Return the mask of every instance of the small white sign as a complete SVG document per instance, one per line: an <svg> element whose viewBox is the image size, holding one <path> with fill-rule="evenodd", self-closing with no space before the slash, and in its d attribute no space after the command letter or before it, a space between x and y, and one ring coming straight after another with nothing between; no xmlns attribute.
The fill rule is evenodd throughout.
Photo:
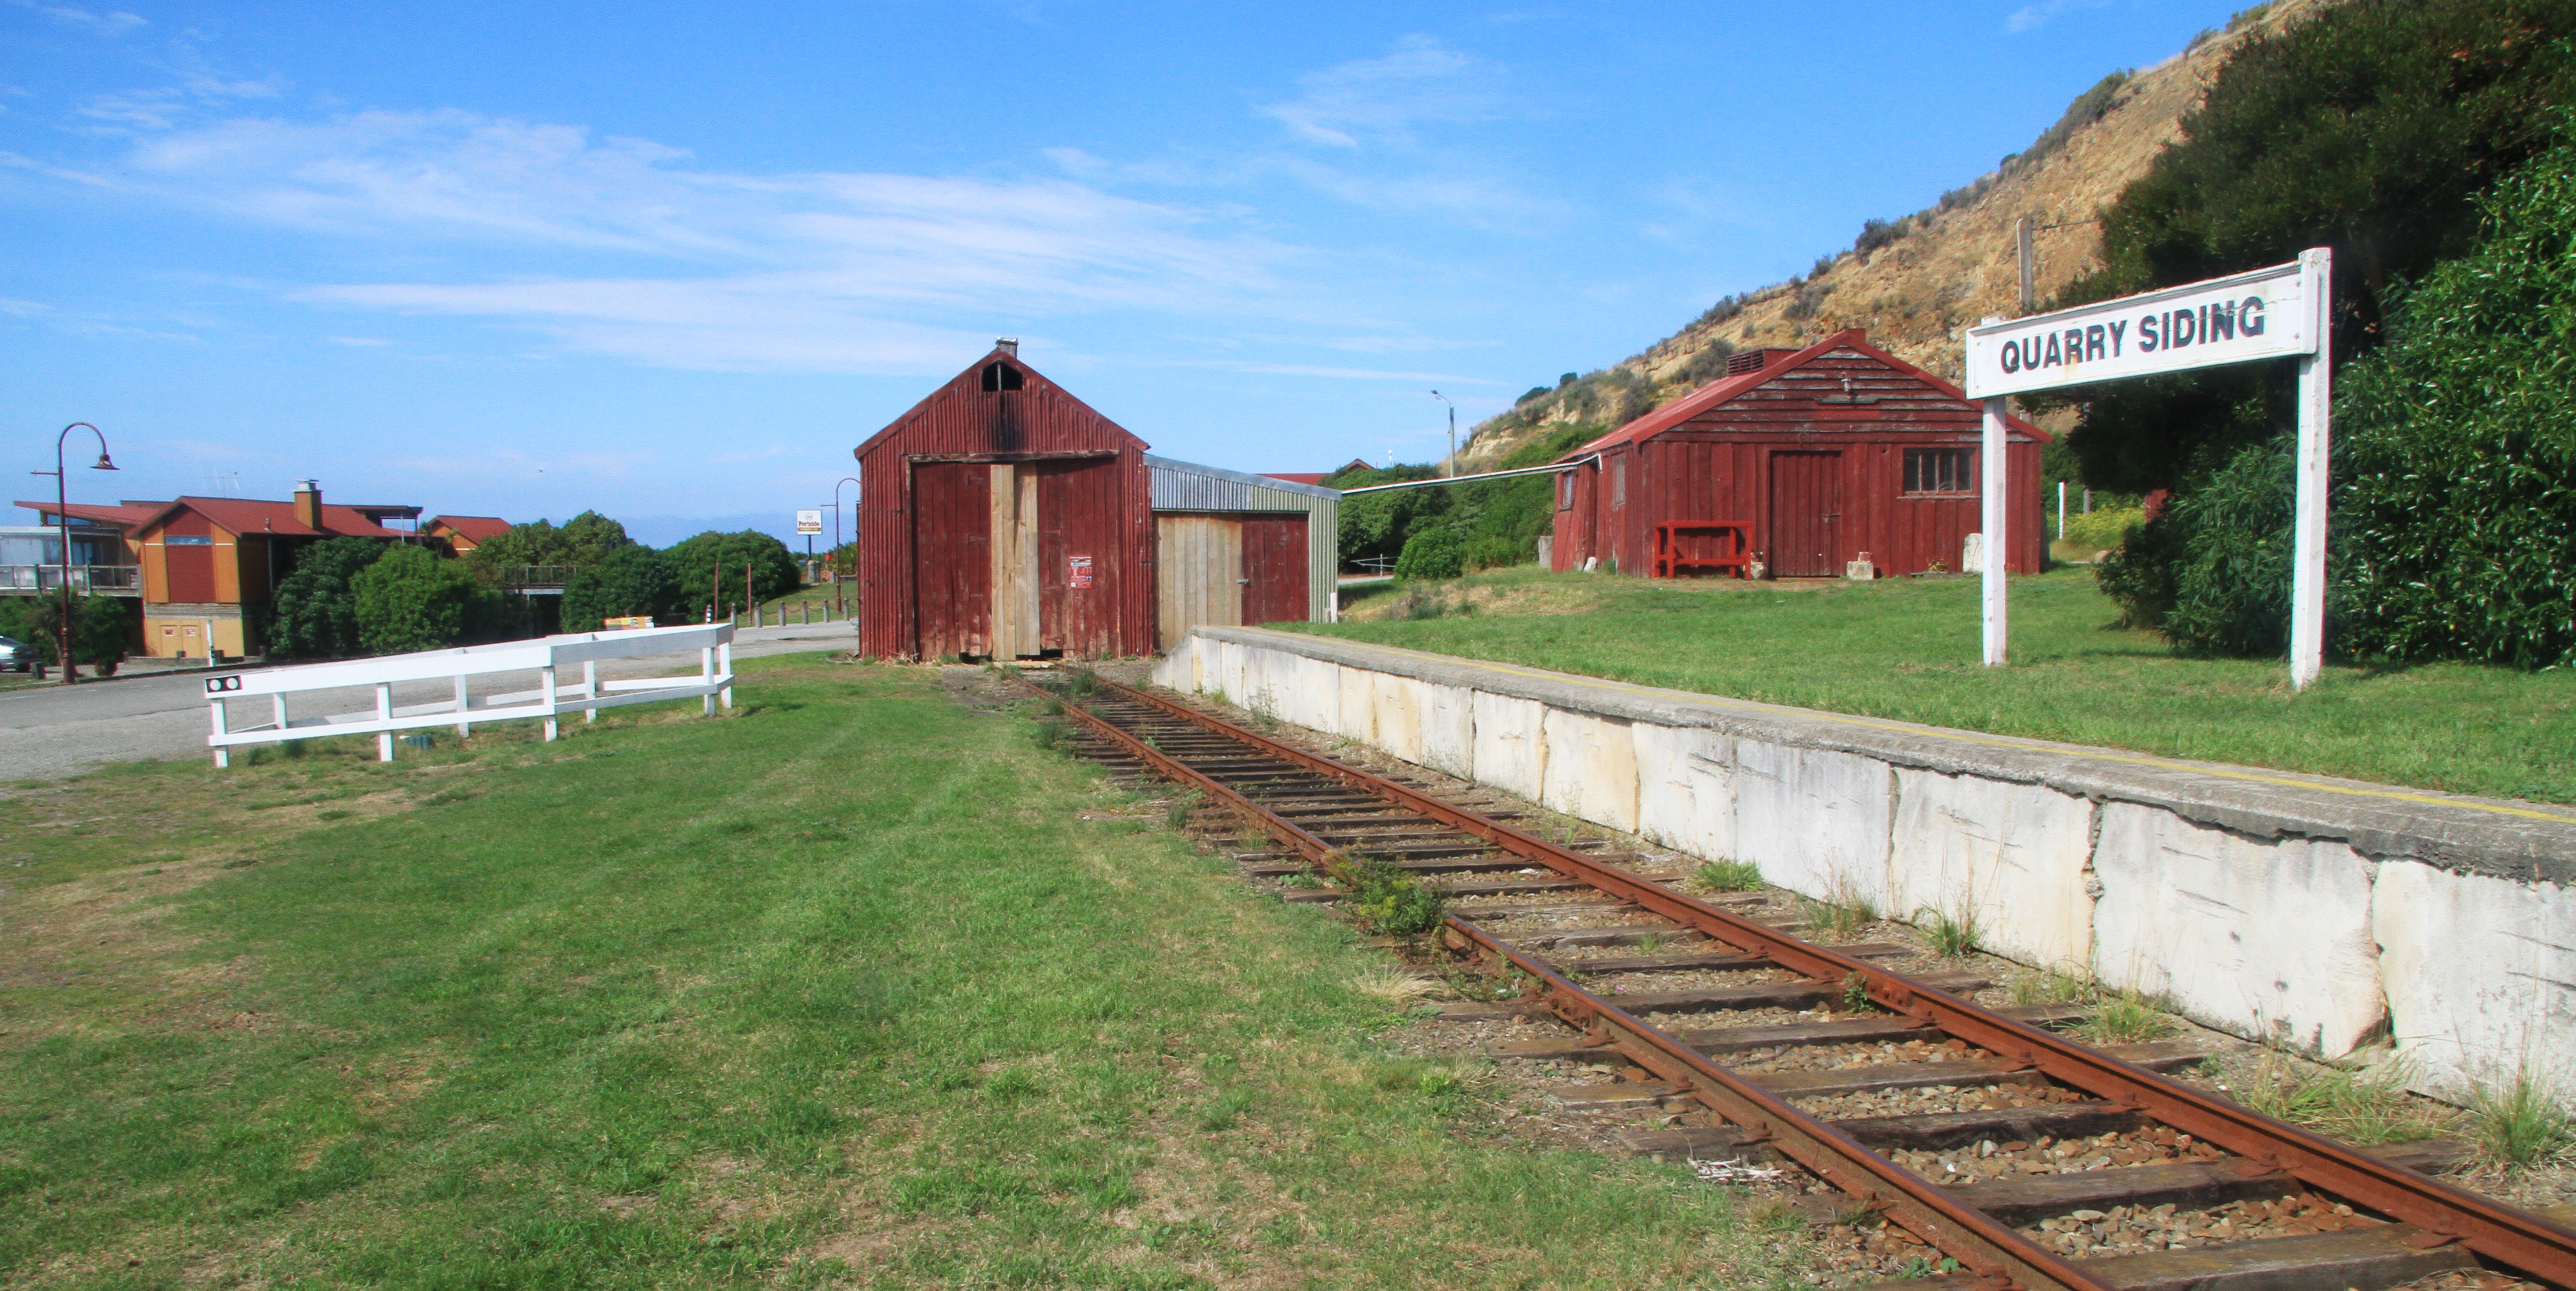
<svg viewBox="0 0 2576 1291"><path fill-rule="evenodd" d="M2315 348L2307 302L2312 285L2301 261L2034 317L1985 323L1966 331L1966 394L1980 398L2122 378L2312 353Z"/></svg>
<svg viewBox="0 0 2576 1291"><path fill-rule="evenodd" d="M813 510L800 510L796 512L796 532L801 535L810 534L820 534L822 530L822 512L818 509Z"/></svg>

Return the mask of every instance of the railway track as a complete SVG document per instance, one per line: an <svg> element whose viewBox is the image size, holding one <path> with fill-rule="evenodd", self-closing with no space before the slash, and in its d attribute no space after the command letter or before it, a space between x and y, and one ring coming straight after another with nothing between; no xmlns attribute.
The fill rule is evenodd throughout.
<svg viewBox="0 0 2576 1291"><path fill-rule="evenodd" d="M1449 902L1430 943L1521 991L1516 998L1448 1012L1551 1016L1562 1033L1506 1046L1496 1056L1610 1066L1620 1078L1556 1091L1570 1105L1631 1108L1652 1118L1626 1137L1633 1150L1744 1164L1788 1160L1838 1191L1843 1214L1878 1216L1929 1252L1907 1287L2065 1288L2069 1291L2367 1291L2486 1271L2576 1289L2576 1231L2429 1177L2459 1156L2453 1143L2359 1149L2268 1118L2164 1075L2201 1057L2186 1044L2089 1047L2051 1029L2079 1015L2072 1007L1982 1008L1969 998L1988 983L1966 968L1902 974L1882 965L1910 947L1819 943L1516 827L1509 811L1482 813L1146 692L1105 682L1086 696L1060 694L1079 752L1123 772L1180 783L1261 831L1271 848L1241 859L1253 874L1308 874L1343 885L1293 894L1300 899L1337 900L1364 867L1404 873ZM2149 1223L2149 1253L2103 1255L2112 1218ZM1879 1114L1872 1099L1927 1089L1948 1102L1940 1110Z"/></svg>

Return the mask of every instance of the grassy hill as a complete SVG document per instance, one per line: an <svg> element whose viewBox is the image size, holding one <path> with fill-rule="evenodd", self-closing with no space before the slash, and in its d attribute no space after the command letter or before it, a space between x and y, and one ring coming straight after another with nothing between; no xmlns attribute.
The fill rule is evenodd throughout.
<svg viewBox="0 0 2576 1291"><path fill-rule="evenodd" d="M1804 345L1844 327L1860 327L1897 356L1954 380L1962 372L1960 329L1984 317L2019 313L2015 226L2025 214L2034 219L2034 297L2042 302L2099 264L2101 211L2179 135L2179 120L2198 103L2218 68L2253 34L2277 30L2331 0L2277 0L2239 13L2223 31L2205 32L2180 54L2146 70L2112 73L2073 102L2064 116L2026 148L1915 214L1869 223L1854 246L1826 251L1808 275L1719 302L1666 339L1612 366L1530 391L1512 411L1478 424L1461 454L1463 470L1493 469L1519 448L1575 425L1614 426L1679 397L1723 372L1725 356L1738 348Z"/></svg>

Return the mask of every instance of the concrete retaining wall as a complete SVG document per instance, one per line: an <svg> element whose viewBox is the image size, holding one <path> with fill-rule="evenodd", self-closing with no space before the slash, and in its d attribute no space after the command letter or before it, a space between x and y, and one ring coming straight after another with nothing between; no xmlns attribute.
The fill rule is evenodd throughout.
<svg viewBox="0 0 2576 1291"><path fill-rule="evenodd" d="M2472 798L1815 712L1262 629L1197 628L1156 667L1157 684L1212 695L1699 856L1755 861L1768 881L1822 899L1863 897L1891 915L1974 912L1996 954L2154 995L2203 1024L2336 1057L2393 1034L2418 1089L2454 1098L2520 1068L2563 1081L2576 1063L2576 809Z"/></svg>

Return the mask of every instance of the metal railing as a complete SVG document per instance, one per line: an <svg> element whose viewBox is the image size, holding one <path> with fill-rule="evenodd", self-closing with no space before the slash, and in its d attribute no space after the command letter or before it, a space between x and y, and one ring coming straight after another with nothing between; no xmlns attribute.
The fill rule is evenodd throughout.
<svg viewBox="0 0 2576 1291"><path fill-rule="evenodd" d="M462 737L473 724L541 718L546 741L557 738L559 714L579 711L590 721L601 708L703 696L705 713L732 706L731 623L555 635L540 639L209 676L203 682L211 711L210 745L217 768L229 766L229 748L349 734L376 734L379 761L392 761L396 731L452 725ZM701 654L699 674L601 682L596 674L599 661L667 654L694 648ZM322 716L292 716L289 695L372 687L374 702L370 710ZM469 678L508 672L535 672L536 689L486 696L476 707L469 692ZM443 680L453 682L453 698L396 707L392 691L395 684ZM227 702L267 695L269 721L234 727ZM558 670L577 662L582 680L576 685L561 684Z"/></svg>
<svg viewBox="0 0 2576 1291"><path fill-rule="evenodd" d="M560 592L566 587L570 579L580 567L567 565L513 565L500 567L500 578L505 589L519 592L542 591Z"/></svg>
<svg viewBox="0 0 2576 1291"><path fill-rule="evenodd" d="M140 565L72 565L70 569L72 590L84 594L139 595L141 587ZM0 592L37 592L59 590L63 584L63 567L58 564L0 564Z"/></svg>

